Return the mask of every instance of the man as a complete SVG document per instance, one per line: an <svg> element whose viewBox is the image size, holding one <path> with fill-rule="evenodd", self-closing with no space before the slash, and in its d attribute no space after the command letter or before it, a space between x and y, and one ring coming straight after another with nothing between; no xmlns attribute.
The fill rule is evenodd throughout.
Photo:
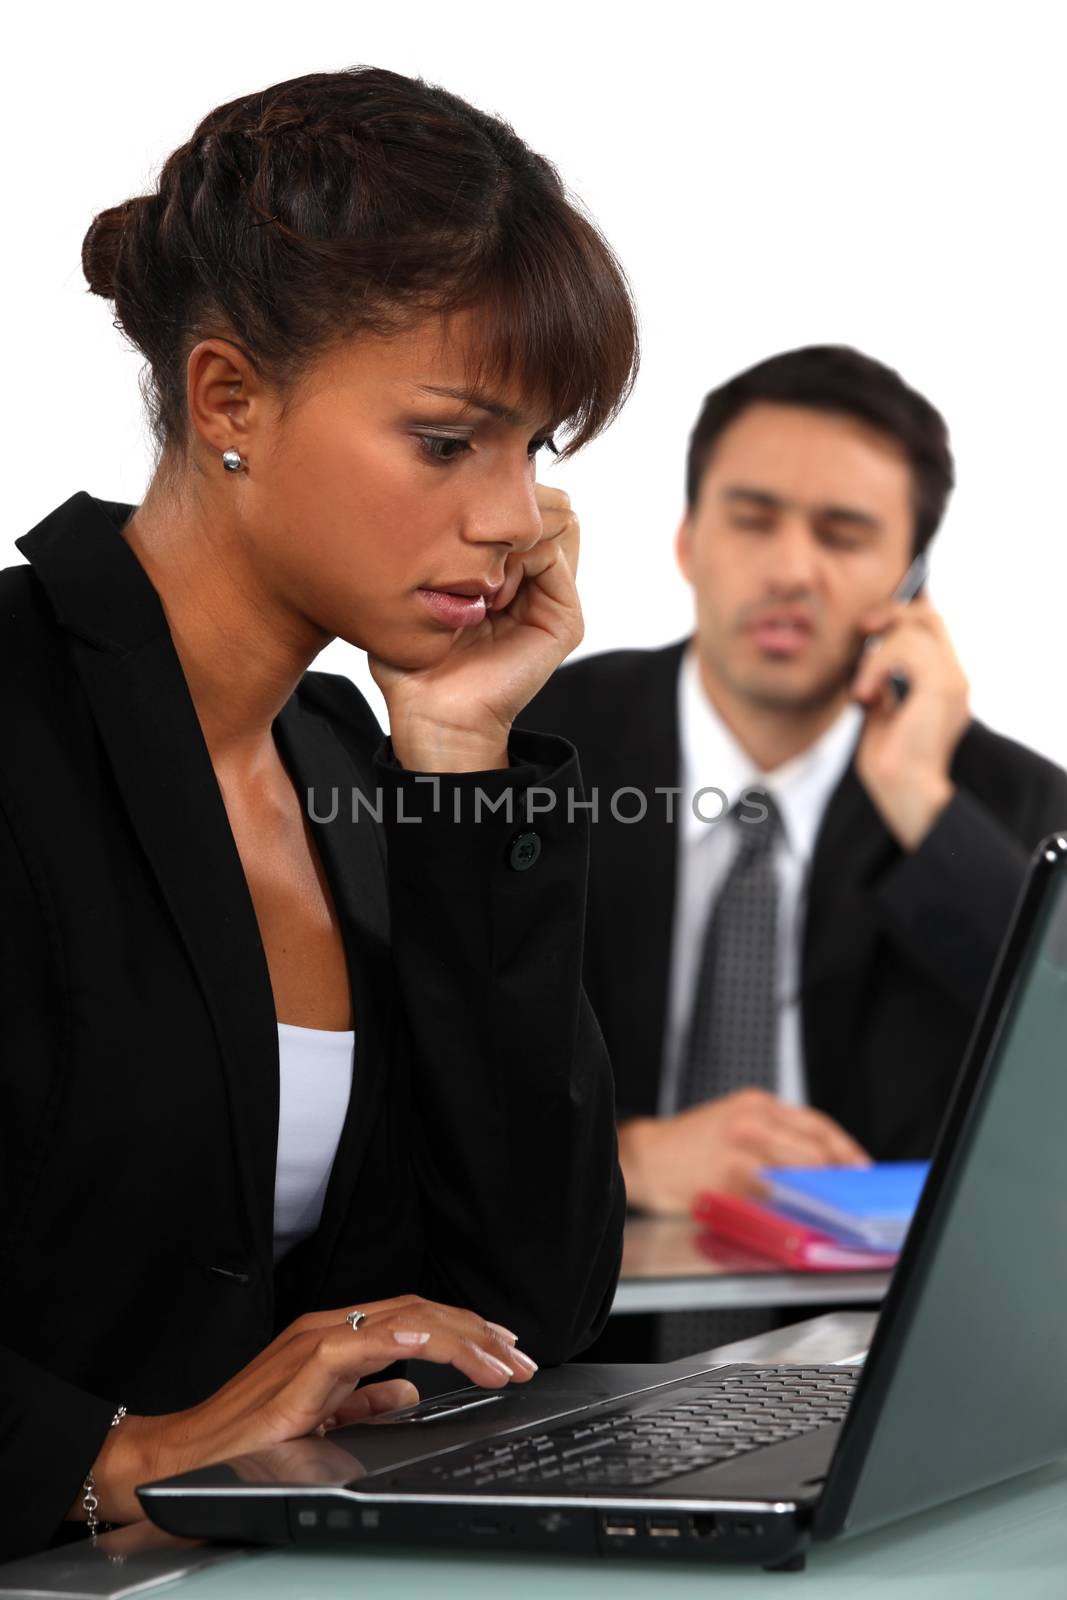
<svg viewBox="0 0 1067 1600"><path fill-rule="evenodd" d="M970 717L967 683L940 616L923 593L906 605L890 598L938 528L954 479L944 420L892 370L850 348L813 347L771 357L708 395L689 443L686 510L677 533L677 559L695 594L694 638L659 650L609 652L562 668L525 712L525 725L563 733L577 745L587 793L596 790L584 977L615 1063L621 1158L632 1207L684 1213L701 1189L755 1190L761 1166L928 1157L1032 849L1045 834L1067 826L1067 774Z"/></svg>

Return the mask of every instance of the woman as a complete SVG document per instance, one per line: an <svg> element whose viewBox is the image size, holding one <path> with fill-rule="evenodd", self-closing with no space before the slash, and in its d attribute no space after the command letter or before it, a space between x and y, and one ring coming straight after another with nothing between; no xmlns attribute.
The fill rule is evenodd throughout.
<svg viewBox="0 0 1067 1600"><path fill-rule="evenodd" d="M535 485L534 457L566 425L568 455L606 426L633 382L635 317L622 273L597 231L566 199L553 169L502 124L438 89L383 71L364 69L296 79L216 109L164 166L157 191L98 216L83 245L85 275L146 359L159 466L139 508L76 494L18 543L29 564L0 574L0 905L0 1150L4 1291L0 1308L3 1556L39 1549L78 1522L135 1518L137 1482L377 1413L414 1397L401 1379L354 1387L406 1355L454 1365L470 1381L497 1387L578 1352L604 1323L618 1267L623 1199L615 1156L609 1064L579 983L587 839L575 756L563 740L509 732L512 719L580 637L576 523L563 493ZM334 635L364 648L388 705L391 743L349 680L305 671Z"/></svg>

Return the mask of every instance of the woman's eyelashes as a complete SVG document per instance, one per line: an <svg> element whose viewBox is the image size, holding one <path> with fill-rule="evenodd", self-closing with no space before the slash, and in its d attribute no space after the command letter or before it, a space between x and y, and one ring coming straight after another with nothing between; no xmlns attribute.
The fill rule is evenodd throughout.
<svg viewBox="0 0 1067 1600"><path fill-rule="evenodd" d="M422 453L432 462L444 465L458 459L461 454L471 449L471 441L467 439L446 435L415 434Z"/></svg>
<svg viewBox="0 0 1067 1600"><path fill-rule="evenodd" d="M460 458L463 453L470 451L472 442L469 438L440 434L415 434L421 451L427 459L439 465L446 465ZM531 461L542 449L548 448L554 456L559 453L553 436L543 436L530 441L527 453Z"/></svg>

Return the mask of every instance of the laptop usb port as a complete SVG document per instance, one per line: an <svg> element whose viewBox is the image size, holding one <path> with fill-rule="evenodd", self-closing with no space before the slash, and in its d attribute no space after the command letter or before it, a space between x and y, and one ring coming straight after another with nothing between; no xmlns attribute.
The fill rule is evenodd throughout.
<svg viewBox="0 0 1067 1600"><path fill-rule="evenodd" d="M647 1526L647 1533L654 1538L681 1538L681 1526L678 1521L661 1519L648 1519Z"/></svg>
<svg viewBox="0 0 1067 1600"><path fill-rule="evenodd" d="M638 1530L636 1522L613 1520L604 1522L603 1529L605 1536L612 1537L627 1537L636 1536Z"/></svg>

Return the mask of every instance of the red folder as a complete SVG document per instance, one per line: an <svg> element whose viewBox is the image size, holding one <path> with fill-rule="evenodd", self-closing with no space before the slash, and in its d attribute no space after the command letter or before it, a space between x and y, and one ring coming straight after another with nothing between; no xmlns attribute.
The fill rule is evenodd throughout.
<svg viewBox="0 0 1067 1600"><path fill-rule="evenodd" d="M892 1269L896 1262L898 1253L878 1251L840 1242L831 1235L781 1214L764 1205L735 1195L708 1192L698 1195L691 1212L695 1221L705 1224L713 1235L797 1271L875 1271Z"/></svg>

